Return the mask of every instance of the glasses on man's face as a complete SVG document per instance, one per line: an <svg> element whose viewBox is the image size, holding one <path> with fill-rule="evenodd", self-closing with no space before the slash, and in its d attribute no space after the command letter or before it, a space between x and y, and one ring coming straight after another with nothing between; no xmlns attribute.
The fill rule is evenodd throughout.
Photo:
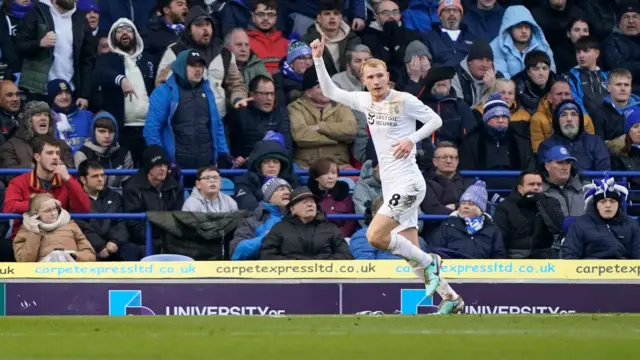
<svg viewBox="0 0 640 360"><path fill-rule="evenodd" d="M270 18L272 19L276 17L278 13L274 12L258 12L253 14L258 18L262 18L262 19L266 18Z"/></svg>
<svg viewBox="0 0 640 360"><path fill-rule="evenodd" d="M205 176L200 178L197 180L211 182L220 181L221 179L221 177L219 176Z"/></svg>
<svg viewBox="0 0 640 360"><path fill-rule="evenodd" d="M266 92L254 91L256 92L252 92L259 97L265 98L270 97L275 97L275 92Z"/></svg>
<svg viewBox="0 0 640 360"><path fill-rule="evenodd" d="M459 157L457 156L446 155L442 156L437 156L436 158L437 160L454 161L458 161Z"/></svg>
<svg viewBox="0 0 640 360"><path fill-rule="evenodd" d="M393 15L394 16L398 16L401 14L399 10L395 9L397 10L384 10L377 13L378 15L389 16Z"/></svg>

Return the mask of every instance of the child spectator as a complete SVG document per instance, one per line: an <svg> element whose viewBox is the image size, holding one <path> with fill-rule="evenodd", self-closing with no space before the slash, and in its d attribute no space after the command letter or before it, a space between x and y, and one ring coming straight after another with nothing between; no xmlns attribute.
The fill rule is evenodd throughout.
<svg viewBox="0 0 640 360"><path fill-rule="evenodd" d="M182 207L182 211L218 213L231 212L238 210L237 204L233 198L225 194L220 192L221 186L221 175L218 169L212 166L205 166L197 170L195 186L191 194Z"/></svg>
<svg viewBox="0 0 640 360"><path fill-rule="evenodd" d="M572 93L573 98L579 105L590 113L592 108L588 104L601 104L607 95L608 72L604 71L598 66L600 54L600 48L599 41L594 37L590 36L586 36L579 39L575 44L575 52L578 65L569 71L568 78Z"/></svg>
<svg viewBox="0 0 640 360"><path fill-rule="evenodd" d="M47 83L47 92L49 99L49 103L53 112L57 115L56 128L57 137L65 141L69 146L74 154L82 147L86 139L91 136L91 126L93 115L90 111L81 109L75 104L71 89L70 83L62 79L55 79Z"/></svg>

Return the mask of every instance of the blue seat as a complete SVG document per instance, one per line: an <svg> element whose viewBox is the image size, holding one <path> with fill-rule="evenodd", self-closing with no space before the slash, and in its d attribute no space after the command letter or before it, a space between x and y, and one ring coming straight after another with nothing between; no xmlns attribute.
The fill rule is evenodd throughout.
<svg viewBox="0 0 640 360"><path fill-rule="evenodd" d="M187 256L174 254L158 254L154 255L148 256L142 259L141 258L141 262L180 262L193 261L195 260Z"/></svg>
<svg viewBox="0 0 640 360"><path fill-rule="evenodd" d="M221 186L221 191L225 194L233 196L235 191L235 185L232 180L223 177L222 179Z"/></svg>
<svg viewBox="0 0 640 360"><path fill-rule="evenodd" d="M355 186L356 185L354 180L348 177L338 177L337 181L338 180L341 181L346 182L349 186L350 193L353 193Z"/></svg>

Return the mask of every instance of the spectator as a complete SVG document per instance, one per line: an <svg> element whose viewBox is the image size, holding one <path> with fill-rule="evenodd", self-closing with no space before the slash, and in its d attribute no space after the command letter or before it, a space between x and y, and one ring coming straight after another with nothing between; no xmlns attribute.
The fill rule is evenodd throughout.
<svg viewBox="0 0 640 360"><path fill-rule="evenodd" d="M16 132L15 136L11 138L0 147L0 160L2 164L2 168L31 168L33 165L33 152L31 142L34 137L48 135L55 138L55 121L50 109L46 102L33 101L26 104L20 120L20 126ZM59 157L63 164L70 168L74 167L72 151L70 147L65 143L55 143L60 151Z"/></svg>
<svg viewBox="0 0 640 360"><path fill-rule="evenodd" d="M462 24L466 25L470 32L477 35L478 39L483 39L490 41L498 36L502 19L505 9L495 0L472 0L467 2L469 5L466 10L466 13L462 21Z"/></svg>
<svg viewBox="0 0 640 360"><path fill-rule="evenodd" d="M610 150L612 154L611 161L612 170L617 171L640 171L640 107L636 107L629 109L625 115L625 143L623 147L618 149ZM630 206L626 207L629 215L634 216L640 215L640 207L636 206L640 203L640 192L636 191L640 189L640 177L630 177L627 179L629 188L634 191L630 191Z"/></svg>
<svg viewBox="0 0 640 360"><path fill-rule="evenodd" d="M144 51L153 57L155 66L159 63L166 49L171 45L179 40L180 36L185 31L185 18L188 13L187 0L157 0L156 15L151 18L146 28L141 28L140 34L142 38L144 46Z"/></svg>
<svg viewBox="0 0 640 360"><path fill-rule="evenodd" d="M293 162L280 143L273 140L264 140L256 143L252 152L247 161L247 172L235 179L235 198L240 209L247 210L252 210L256 208L259 202L263 200L262 186L270 177L278 177L286 180L289 184L298 185L298 181L293 172Z"/></svg>
<svg viewBox="0 0 640 360"><path fill-rule="evenodd" d="M577 158L575 165L577 169L583 171L585 170L602 171L610 169L610 161L609 154L603 140L599 136L586 133L584 127L584 118L583 113L578 104L572 100L564 100L558 106L553 115L553 134L546 140L541 143L538 152L538 158L541 164L544 160L543 156L553 147L558 145L563 146L569 150L573 157Z"/></svg>
<svg viewBox="0 0 640 360"><path fill-rule="evenodd" d="M220 118L225 118L228 102L236 108L247 105L247 93L242 78L242 73L238 70L233 54L225 48L223 43L219 39L214 37L214 20L200 6L191 8L185 20L185 28L178 41L167 48L158 66L158 72L156 78L156 86L168 78L173 71L172 64L180 53L187 50L193 49L204 59L208 82L215 99Z"/></svg>
<svg viewBox="0 0 640 360"><path fill-rule="evenodd" d="M269 233L273 226L281 221L283 216L287 211L287 205L290 199L291 189L289 184L286 180L275 177L267 181L262 188L264 196L258 207L254 209L251 216L247 218L240 224L236 230L230 245L230 251L232 255L232 260L258 260L260 254L260 250L264 237Z"/></svg>
<svg viewBox="0 0 640 360"><path fill-rule="evenodd" d="M409 0L408 7L401 13L404 20L405 26L407 29L422 33L432 30L440 22L439 9L439 0Z"/></svg>
<svg viewBox="0 0 640 360"><path fill-rule="evenodd" d="M183 186L170 174L169 167L171 162L169 156L161 146L151 145L145 149L142 166L132 178L124 184L122 200L125 212L134 213L153 211L180 211L185 203ZM136 220L129 222L130 241L140 246L145 245L145 222ZM166 234L152 225L153 252L163 247Z"/></svg>
<svg viewBox="0 0 640 360"><path fill-rule="evenodd" d="M15 44L18 26L22 19L33 7L35 2L31 0L9 0L3 2L0 6L0 21L0 28L7 31L0 31L0 50L3 52L0 55L1 62L8 67L4 70L5 76L2 78L19 82L22 60L17 52L17 48ZM13 74L13 79L9 78L10 74Z"/></svg>
<svg viewBox="0 0 640 360"><path fill-rule="evenodd" d="M99 2L102 6L102 11L100 19L100 27L106 29L110 28L119 18L128 18L140 28L145 28L149 21L150 16L153 12L156 4L154 0L138 0L134 1L120 0L104 0Z"/></svg>
<svg viewBox="0 0 640 360"><path fill-rule="evenodd" d="M594 181L585 195L586 214L579 217L571 227L562 243L562 259L609 259L613 260L628 259L640 259L640 226L637 221L630 219L620 206L627 201L628 191L624 186L615 184L614 178L606 178L599 181Z"/></svg>
<svg viewBox="0 0 640 360"><path fill-rule="evenodd" d="M318 201L318 207L320 212L327 214L353 214L355 210L353 201L348 183L338 179L338 164L329 158L322 158L313 162L309 170L309 179L307 185ZM339 229L343 237L350 237L355 231L357 224L355 220L331 220Z"/></svg>
<svg viewBox="0 0 640 360"><path fill-rule="evenodd" d="M480 104L482 96L486 90L494 86L496 78L503 76L495 71L493 60L493 52L487 41L483 40L477 40L471 47L466 58L461 61L452 82L452 85L458 98L462 99L470 107L474 107Z"/></svg>
<svg viewBox="0 0 640 360"><path fill-rule="evenodd" d="M566 38L564 37L560 40L560 44L553 49L553 53L557 71L558 74L562 74L567 72L578 65L576 54L575 44L580 37L590 36L590 24L582 17L576 17L571 20L566 29Z"/></svg>
<svg viewBox="0 0 640 360"><path fill-rule="evenodd" d="M532 115L530 122L530 129L531 143L533 151L537 152L540 145L544 140L549 138L553 133L553 114L557 109L560 103L568 100L573 101L570 86L566 80L558 80L551 86L549 94L540 101L537 112ZM591 134L595 134L595 128L592 120L590 116L584 113L583 109L580 110L584 117L584 124L581 125L585 132Z"/></svg>
<svg viewBox="0 0 640 360"><path fill-rule="evenodd" d="M206 61L198 50L185 50L179 54L177 59L172 65L173 76L154 90L151 96L149 110L144 126L143 132L147 145L160 145L166 150L172 161L182 168L191 169L212 164L216 164L217 160L229 162L229 151L224 133L224 129L209 82L204 76Z"/></svg>
<svg viewBox="0 0 640 360"><path fill-rule="evenodd" d="M591 26L590 31L590 35L594 35L599 39L603 39L610 35L614 29L618 26L617 20L621 16L620 9L616 9L616 4L627 1L595 0L578 0L578 5L585 15L588 22Z"/></svg>
<svg viewBox="0 0 640 360"><path fill-rule="evenodd" d="M281 134L284 140L284 148L290 156L292 152L292 144L290 123L287 111L283 106L276 106L276 92L273 80L263 75L257 75L249 84L249 96L254 99L246 108L239 109L234 112L235 117L231 122L231 152L235 158L235 162L236 166L243 166L246 162L255 144L265 138L268 132L275 132Z"/></svg>
<svg viewBox="0 0 640 360"><path fill-rule="evenodd" d="M629 70L633 76L634 80L633 89L633 93L640 93L640 44L636 41L640 31L638 24L640 21L640 4L634 3L628 3L628 5L623 6L618 10L619 14L619 21L618 28L604 40L602 46L604 57L603 59L608 68L624 68Z"/></svg>
<svg viewBox="0 0 640 360"><path fill-rule="evenodd" d="M248 30L247 34L249 37L251 50L258 58L262 60L269 73L273 74L279 69L279 65L283 58L287 56L288 41L283 35L281 31L275 28L279 10L277 0L254 0L252 10L252 21L255 27Z"/></svg>
<svg viewBox="0 0 640 360"><path fill-rule="evenodd" d="M405 51L405 63L404 68L399 70L397 76L395 88L401 91L407 92L417 97L419 96L424 86L428 74L431 68L432 58L431 54L425 45L420 41L416 41L411 42L407 47Z"/></svg>
<svg viewBox="0 0 640 360"><path fill-rule="evenodd" d="M289 104L299 98L302 94L302 84L303 76L306 70L313 66L313 62L311 52L311 48L306 44L301 41L292 40L287 49L287 56L280 62L280 72L274 75L274 81L277 89L282 89L284 95L284 99L277 99L280 104Z"/></svg>
<svg viewBox="0 0 640 360"><path fill-rule="evenodd" d="M0 83L0 123L2 134L2 139L0 139L0 143L3 143L11 138L15 134L19 127L19 121L18 123L21 107L21 97L18 88L14 82L10 80L2 80Z"/></svg>
<svg viewBox="0 0 640 360"><path fill-rule="evenodd" d="M92 36L96 36L99 31L100 8L99 7L94 0L77 0L77 9L86 13L86 19L92 32Z"/></svg>
<svg viewBox="0 0 640 360"><path fill-rule="evenodd" d="M433 248L447 249L455 258L488 259L506 258L506 253L499 226L495 225L492 219L486 212L488 196L484 181L477 181L476 183L468 187L460 198L460 205L458 210L451 213L448 219L444 221L432 242Z"/></svg>
<svg viewBox="0 0 640 360"><path fill-rule="evenodd" d="M566 31L568 26L572 19L584 16L584 14L578 6L576 6L576 1L572 0L541 0L538 5L531 10L533 17L543 32L554 54L562 46L566 46L566 38L562 36Z"/></svg>
<svg viewBox="0 0 640 360"><path fill-rule="evenodd" d="M552 51L544 36L542 30L535 21L529 10L522 5L507 7L503 18L498 37L491 41L491 45L495 59L495 66L507 79L525 69L525 56L530 52L536 50L544 51L548 55L551 60L550 70L555 71L555 65Z"/></svg>
<svg viewBox="0 0 640 360"><path fill-rule="evenodd" d="M473 111L475 116L481 119L483 114L483 107L489 97L491 92L496 92L500 94L502 100L506 102L511 113L510 122L510 126L524 138L528 138L530 133L530 121L531 115L525 110L520 108L516 100L515 83L509 79L497 79L493 88L489 90L490 93L483 96L482 104L475 107Z"/></svg>
<svg viewBox="0 0 640 360"><path fill-rule="evenodd" d="M547 54L542 51L535 50L528 53L525 57L525 69L511 78L516 85L517 100L521 107L532 115L537 111L541 100L549 93L552 86L556 81L557 76L550 69L551 60Z"/></svg>
<svg viewBox="0 0 640 360"><path fill-rule="evenodd" d="M99 260L136 261L140 260L139 248L129 241L129 235L125 221L121 219L92 219L88 221L92 230L85 233ZM78 175L83 187L91 202L91 209L93 213L124 213L122 197L119 192L113 190L106 185L106 179L103 166L98 162L91 159L78 165Z"/></svg>
<svg viewBox="0 0 640 360"><path fill-rule="evenodd" d="M247 87L252 79L259 75L271 78L271 74L267 70L263 61L252 52L249 45L249 38L246 31L241 28L234 28L225 37L225 45L228 50L234 54L236 60L236 64L243 77L244 83Z"/></svg>
<svg viewBox="0 0 640 360"><path fill-rule="evenodd" d="M301 39L309 45L312 41L320 38L323 32L326 37L325 45L326 49L323 56L329 76L347 70L347 63L345 55L346 49L350 49L361 42L359 37L351 29L347 23L343 21L342 6L342 1L338 0L321 0L319 4L319 9L316 18L316 22L308 28L307 33Z"/></svg>
<svg viewBox="0 0 640 360"><path fill-rule="evenodd" d="M36 195L28 201L28 211L23 214L24 221L13 242L15 257L18 262L28 262L55 261L50 259L59 254L52 254L60 250L71 257L64 261L95 261L96 255L90 243L75 222L71 221L69 214L51 194L44 193Z"/></svg>
<svg viewBox="0 0 640 360"><path fill-rule="evenodd" d="M560 240L560 234L564 218L560 205L556 199L543 194L542 176L536 172L522 172L517 181L517 185L508 197L498 205L493 217L494 223L500 228L508 258L516 259L545 259L551 257L551 247L559 248Z"/></svg>
<svg viewBox="0 0 640 360"><path fill-rule="evenodd" d="M438 9L438 16L440 20L440 24L434 25L430 31L421 34L422 38L433 57L433 63L438 65L457 66L467 55L473 41L477 39L477 35L470 32L467 26L461 23L464 11L460 0L441 0Z"/></svg>
<svg viewBox="0 0 640 360"><path fill-rule="evenodd" d="M640 96L632 94L632 75L630 71L626 69L613 69L608 74L608 80L607 89L609 93L604 99L594 103L590 106L595 120L595 126L596 134L608 142L609 148L614 148L621 149L624 145L624 140L626 133L624 132L625 116L625 112L640 104Z"/></svg>
<svg viewBox="0 0 640 360"><path fill-rule="evenodd" d="M342 89L348 91L364 91L364 86L361 80L361 74L360 72L361 64L371 58L372 58L371 50L365 45L359 44L351 49L347 49L346 53L347 69L344 71L333 75L332 79L337 86Z"/></svg>
<svg viewBox="0 0 640 360"><path fill-rule="evenodd" d="M373 209L373 201L382 194L380 175L380 171L377 157L376 155L373 159L365 161L360 171L359 179L356 183L353 193L354 210L356 214L365 215L368 209ZM365 225L365 221L360 219L360 225L364 227Z"/></svg>
<svg viewBox="0 0 640 360"><path fill-rule="evenodd" d="M90 128L93 116L90 111L79 108L74 102L70 84L66 81L62 79L54 79L47 84L47 92L49 99L49 103L53 111L60 118L56 123L56 133L57 137L65 141L69 146L74 154L81 148L86 139L91 136Z"/></svg>
<svg viewBox="0 0 640 360"><path fill-rule="evenodd" d="M103 108L116 118L121 132L121 142L129 146L135 163L140 164L145 145L143 134L143 129L150 105L150 97L154 88L154 78L156 73L154 64L155 60L147 53L143 51L144 47L143 41L136 27L129 19L119 19L114 23L109 32L108 40L110 52L99 57L96 66L96 82L106 94L115 95L112 99L104 102Z"/></svg>
<svg viewBox="0 0 640 360"><path fill-rule="evenodd" d="M585 214L583 183L579 174L573 166L577 160L569 154L569 152L564 146L554 146L548 150L544 157L543 186L543 191L545 195L557 199L560 204L562 212L565 217L576 217Z"/></svg>
<svg viewBox="0 0 640 360"><path fill-rule="evenodd" d="M568 80L571 87L572 95L573 99L584 109L591 113L592 108L588 104L600 104L607 95L608 73L604 71L597 65L600 54L600 48L598 40L594 37L590 36L581 37L575 44L576 56L579 65L570 70L568 76Z"/></svg>
<svg viewBox="0 0 640 360"><path fill-rule="evenodd" d="M238 206L234 199L226 194L220 192L221 188L221 182L222 178L220 172L216 167L210 166L205 166L198 169L196 176L195 188L192 190L191 194L182 207L182 211L195 212L207 212L220 213L238 211Z"/></svg>
<svg viewBox="0 0 640 360"><path fill-rule="evenodd" d="M260 260L347 260L352 259L348 246L338 228L332 223L327 221L322 213L318 212L316 201L312 192L306 186L302 186L292 192L287 207L290 213L274 226L264 239L260 253Z"/></svg>
<svg viewBox="0 0 640 360"><path fill-rule="evenodd" d="M90 201L79 182L68 174L67 168L61 161L61 150L63 142L50 136L44 135L35 139L33 148L30 152L35 166L33 171L19 175L10 181L5 194L3 213L24 213L29 211L29 200L33 194L42 193L50 193L58 201L60 206L73 212L87 213L91 211ZM14 220L12 239L20 227L20 220Z"/></svg>
<svg viewBox="0 0 640 360"><path fill-rule="evenodd" d="M39 0L22 20L18 29L16 39L17 52L23 59L19 86L28 92L26 97L30 100L44 100L48 81L54 79L63 79L69 82L77 98L76 105L82 109L88 109L88 100L91 94L91 77L94 65L96 52L96 46L92 32L83 12L76 11L75 0L43 0Z"/></svg>
<svg viewBox="0 0 640 360"><path fill-rule="evenodd" d="M303 87L304 95L289 105L288 110L291 123L292 140L296 143L295 162L300 168L308 168L312 163L320 158L327 157L334 159L341 169L351 168L349 146L354 140L357 129L355 117L349 108L343 105L331 102L329 98L324 96L320 87L315 67L311 67L304 73Z"/></svg>
<svg viewBox="0 0 640 360"><path fill-rule="evenodd" d="M79 168L80 164L87 160L101 164L102 168L107 169L134 169L134 163L130 152L119 143L119 133L116 119L108 112L102 111L95 115L90 126L91 130L91 136L86 140L84 144L74 155L74 163L76 168ZM109 175L104 180L107 187L117 188L121 188L123 184L129 177Z"/></svg>
<svg viewBox="0 0 640 360"><path fill-rule="evenodd" d="M370 23L362 32L360 36L364 45L371 49L370 56L384 61L392 74L392 79L396 79L398 73L402 72L405 65L406 49L409 44L414 41L419 41L420 37L418 32L408 29L402 21L402 15L396 2L389 0L384 0L377 6L375 20Z"/></svg>

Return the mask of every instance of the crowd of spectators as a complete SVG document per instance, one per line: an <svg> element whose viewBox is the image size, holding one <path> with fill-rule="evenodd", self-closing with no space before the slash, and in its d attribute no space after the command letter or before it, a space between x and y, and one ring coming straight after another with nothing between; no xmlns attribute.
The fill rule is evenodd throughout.
<svg viewBox="0 0 640 360"><path fill-rule="evenodd" d="M270 260L285 259L393 259L370 246L366 238L366 225L382 205L378 160L369 137L366 116L323 96L308 45L323 33L326 37L325 64L336 85L348 91L366 91L360 79L361 64L372 56L386 62L394 89L411 93L443 117L443 127L418 144L417 162L427 182L427 194L420 207L423 214L448 216L443 220L420 223L421 245L426 250L454 258L565 258L640 259L640 225L629 216L640 215L640 177L589 179L582 171L640 171L640 0L244 0L0 0L0 168L32 170L0 176L3 212L22 214L22 218L0 222L0 261L138 261L145 252L182 252L196 259ZM148 213L148 221L115 218L70 219L70 213ZM505 176L476 179L460 175L463 170L520 170L518 179ZM327 219L326 214L361 214L365 220ZM104 175L112 169L137 169L134 175ZM223 169L245 169L240 175L223 177ZM360 170L359 177L340 177L343 170ZM182 174L182 169L196 169L195 176Z"/></svg>

